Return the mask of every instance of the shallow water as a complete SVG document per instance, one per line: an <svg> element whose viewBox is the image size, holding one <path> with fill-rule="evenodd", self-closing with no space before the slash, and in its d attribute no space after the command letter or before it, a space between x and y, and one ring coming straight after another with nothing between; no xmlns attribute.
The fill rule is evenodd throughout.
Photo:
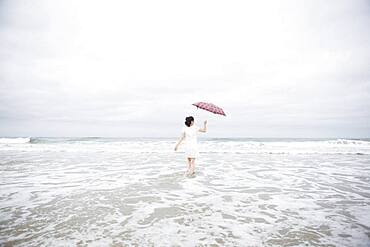
<svg viewBox="0 0 370 247"><path fill-rule="evenodd" d="M0 244L7 246L166 246L370 246L370 146L368 141L335 140L315 141L298 141L274 140L270 141L246 140L200 140L201 155L196 164L196 175L192 177L183 176L186 168L183 152L172 152L176 139L117 140L103 139L61 140L39 139L35 140L4 141L0 146Z"/></svg>

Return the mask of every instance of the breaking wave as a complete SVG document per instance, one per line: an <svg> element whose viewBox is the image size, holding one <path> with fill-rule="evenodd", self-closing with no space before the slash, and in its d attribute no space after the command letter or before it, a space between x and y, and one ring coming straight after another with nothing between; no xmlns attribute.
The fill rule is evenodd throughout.
<svg viewBox="0 0 370 247"><path fill-rule="evenodd" d="M20 144L29 143L31 142L31 138L27 137L29 138L17 137L19 138L0 138L0 144Z"/></svg>
<svg viewBox="0 0 370 247"><path fill-rule="evenodd" d="M200 153L219 153L252 154L256 153L267 154L356 154L354 155L370 154L370 139L270 139L224 138L200 138L199 143ZM0 150L49 151L63 152L66 151L77 152L81 151L92 152L108 152L131 153L171 153L177 140L176 138L108 138L90 137L74 138L70 137L56 138L29 138L23 138L0 138ZM180 145L180 152L183 151Z"/></svg>

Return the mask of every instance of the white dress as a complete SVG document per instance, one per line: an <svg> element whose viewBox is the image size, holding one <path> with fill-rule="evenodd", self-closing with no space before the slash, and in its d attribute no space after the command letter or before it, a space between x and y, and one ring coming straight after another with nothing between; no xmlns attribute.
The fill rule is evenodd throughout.
<svg viewBox="0 0 370 247"><path fill-rule="evenodd" d="M195 158L199 157L199 154L197 140L197 135L200 128L194 124L193 125L189 127L185 126L182 128L182 132L185 136L185 154L187 158Z"/></svg>

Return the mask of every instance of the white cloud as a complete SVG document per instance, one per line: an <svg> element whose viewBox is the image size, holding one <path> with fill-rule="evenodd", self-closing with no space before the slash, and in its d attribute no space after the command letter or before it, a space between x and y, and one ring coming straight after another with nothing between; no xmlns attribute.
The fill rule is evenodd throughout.
<svg viewBox="0 0 370 247"><path fill-rule="evenodd" d="M194 114L203 118L210 117L213 136L289 136L293 137L344 136L365 137L370 133L370 72L368 68L370 59L370 33L368 26L370 19L370 7L367 1L338 1L334 2L312 1L260 1L256 2L234 1L190 1L186 2L162 1L137 1L133 2L111 1L2 1L0 8L0 135L106 135L171 136L176 135L185 115ZM213 102L224 107L228 114L227 118L218 118L192 109L191 103L204 100ZM59 126L50 129L44 126ZM153 130L152 125L161 127Z"/></svg>

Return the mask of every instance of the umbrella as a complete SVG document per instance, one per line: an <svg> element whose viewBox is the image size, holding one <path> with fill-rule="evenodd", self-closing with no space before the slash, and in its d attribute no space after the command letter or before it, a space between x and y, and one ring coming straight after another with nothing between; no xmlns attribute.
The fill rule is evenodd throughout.
<svg viewBox="0 0 370 247"><path fill-rule="evenodd" d="M227 116L226 115L223 110L223 109L211 103L202 102L199 102L192 104L193 105L204 110L211 112L215 114L219 114L225 116Z"/></svg>

